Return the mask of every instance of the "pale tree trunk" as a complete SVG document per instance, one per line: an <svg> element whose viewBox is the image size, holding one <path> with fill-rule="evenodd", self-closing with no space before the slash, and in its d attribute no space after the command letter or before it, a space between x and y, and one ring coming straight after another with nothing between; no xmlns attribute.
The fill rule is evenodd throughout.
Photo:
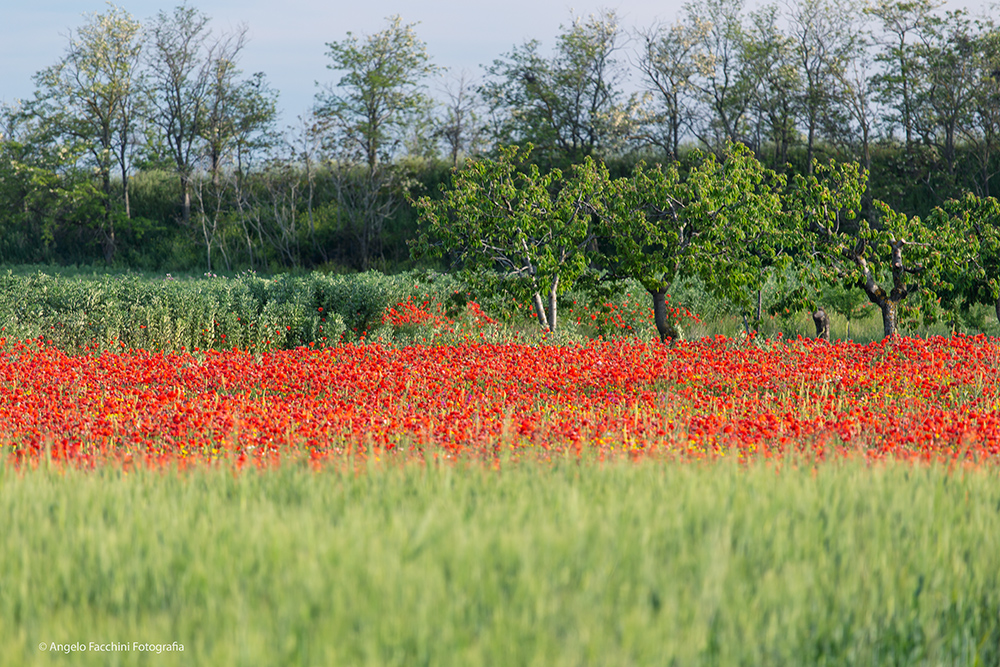
<svg viewBox="0 0 1000 667"><path fill-rule="evenodd" d="M559 279L557 274L553 279L547 295L548 300L547 304L539 291L535 291L532 298L536 316L540 325L544 331L551 333L555 333L557 329L557 299Z"/></svg>
<svg viewBox="0 0 1000 667"><path fill-rule="evenodd" d="M557 329L557 293L559 280L559 276L557 274L553 279L549 292L548 315L549 332L555 333Z"/></svg>
<svg viewBox="0 0 1000 667"><path fill-rule="evenodd" d="M543 330L549 331L549 324L547 319L546 310L543 300L540 293L536 291L533 295L533 303L537 319Z"/></svg>
<svg viewBox="0 0 1000 667"><path fill-rule="evenodd" d="M190 188L190 179L187 175L182 173L180 178L181 196L181 207L182 205L181 220L186 227L190 222L192 202Z"/></svg>

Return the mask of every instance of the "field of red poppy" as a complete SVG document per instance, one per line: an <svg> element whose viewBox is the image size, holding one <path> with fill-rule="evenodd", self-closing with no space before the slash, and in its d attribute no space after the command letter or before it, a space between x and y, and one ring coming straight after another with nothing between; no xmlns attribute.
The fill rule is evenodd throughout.
<svg viewBox="0 0 1000 667"><path fill-rule="evenodd" d="M155 352L136 350L71 355L42 343L0 342L0 533L0 620L0 665L107 664L582 664L996 664L1000 642L1000 487L997 483L999 342L983 336L830 344L808 340L735 342L721 337L669 346L632 340L568 345L488 344L396 346L349 344L318 350Z"/></svg>
<svg viewBox="0 0 1000 667"><path fill-rule="evenodd" d="M240 310L208 316L184 338L166 309L152 311L126 345L136 315L115 309L97 327L107 338L59 336L67 314L50 305L42 335L0 340L0 666L65 664L674 664L998 664L1000 655L1000 421L1000 340L980 335L828 343L799 338L706 338L669 345L641 340L632 325L647 325L644 307L567 308L576 335L540 340L536 332L500 325L473 302L459 303L457 316L425 294L405 298L337 341L305 336L295 317L262 335L249 335ZM618 339L586 340L603 327ZM220 350L234 338L246 347ZM84 340L84 350L57 342Z"/></svg>
<svg viewBox="0 0 1000 667"><path fill-rule="evenodd" d="M273 465L286 459L307 457L315 466L380 456L465 458L494 463L506 458L574 456L697 459L735 458L741 461L794 458L818 462L834 457L946 462L970 466L995 463L1000 452L1000 393L996 381L1000 342L989 337L901 338L868 344L826 344L804 339L741 344L719 337L669 346L635 341L595 342L579 345L465 344L389 347L373 344L265 352L156 353L139 350L72 356L42 344L0 340L0 440L18 463L33 465L43 459L85 468L108 463L157 466L221 460L236 465Z"/></svg>

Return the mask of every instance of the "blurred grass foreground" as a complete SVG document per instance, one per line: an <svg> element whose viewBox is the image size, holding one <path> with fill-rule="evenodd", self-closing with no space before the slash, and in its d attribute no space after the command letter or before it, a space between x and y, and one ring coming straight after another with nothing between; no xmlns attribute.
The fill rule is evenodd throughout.
<svg viewBox="0 0 1000 667"><path fill-rule="evenodd" d="M418 464L369 463L368 470L314 471L291 463L265 473L206 468L176 472L4 468L0 474L0 665L670 665L1000 665L1000 485L992 466L973 471L854 462L777 469L763 464L603 463L572 458L550 464L510 463L498 469L429 460ZM133 642L183 645L183 652L64 650L70 644Z"/></svg>

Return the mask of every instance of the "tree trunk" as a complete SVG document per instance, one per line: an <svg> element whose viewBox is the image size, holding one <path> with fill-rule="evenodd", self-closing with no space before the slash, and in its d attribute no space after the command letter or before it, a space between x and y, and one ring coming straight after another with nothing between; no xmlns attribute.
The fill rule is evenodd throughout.
<svg viewBox="0 0 1000 667"><path fill-rule="evenodd" d="M898 302L888 299L883 299L878 305L881 311L883 319L884 337L889 338L898 334Z"/></svg>
<svg viewBox="0 0 1000 667"><path fill-rule="evenodd" d="M190 189L190 180L188 176L183 173L180 178L182 212L181 219L184 226L187 226L190 222L192 201Z"/></svg>
<svg viewBox="0 0 1000 667"><path fill-rule="evenodd" d="M884 337L888 338L897 335L898 329L898 311L899 305L908 295L914 291L912 287L908 287L905 279L906 271L903 260L903 249L906 241L892 239L890 243L891 253L890 265L893 278L893 287L889 293L879 286L870 268L862 255L854 254L851 258L862 271L864 276L861 285L870 302L878 306L882 314Z"/></svg>
<svg viewBox="0 0 1000 667"><path fill-rule="evenodd" d="M549 332L555 333L557 329L557 291L559 280L559 276L557 275L553 278L548 297L549 299L547 315L548 313Z"/></svg>
<svg viewBox="0 0 1000 667"><path fill-rule="evenodd" d="M654 309L654 320L661 342L667 342L672 340L678 338L677 330L670 321L667 314L666 293L666 288L661 288L655 291L649 290L652 297Z"/></svg>
<svg viewBox="0 0 1000 667"><path fill-rule="evenodd" d="M102 239L102 248L106 264L111 266L116 249L115 226L111 195L110 170L104 170L103 175L104 197L104 228L101 234Z"/></svg>
<svg viewBox="0 0 1000 667"><path fill-rule="evenodd" d="M816 338L829 342L830 340L830 324L828 315L822 307L819 307L812 315L816 330Z"/></svg>
<svg viewBox="0 0 1000 667"><path fill-rule="evenodd" d="M533 303L538 321L544 331L550 331L547 319L545 307L540 293L536 291L533 296Z"/></svg>

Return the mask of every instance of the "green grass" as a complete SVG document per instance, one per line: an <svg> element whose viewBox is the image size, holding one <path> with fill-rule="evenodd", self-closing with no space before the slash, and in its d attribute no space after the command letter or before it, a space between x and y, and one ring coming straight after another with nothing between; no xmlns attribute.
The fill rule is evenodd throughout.
<svg viewBox="0 0 1000 667"><path fill-rule="evenodd" d="M828 464L817 470L672 463L610 464L564 461L548 466L522 464L494 472L475 466L393 465L356 474L314 473L292 464L265 474L210 470L156 473L0 471L0 665L659 665L884 665L1000 664L1000 485L995 471L957 472L900 465ZM111 642L183 643L182 654L42 652L38 643Z"/></svg>

